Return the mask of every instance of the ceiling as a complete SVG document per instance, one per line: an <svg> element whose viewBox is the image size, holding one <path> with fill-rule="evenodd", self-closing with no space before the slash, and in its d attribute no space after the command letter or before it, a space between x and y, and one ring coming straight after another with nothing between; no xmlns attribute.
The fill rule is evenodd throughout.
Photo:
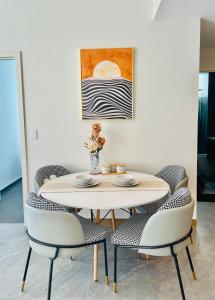
<svg viewBox="0 0 215 300"><path fill-rule="evenodd" d="M160 7L160 10L157 16L158 19L167 18L178 18L197 17L201 17L201 49L208 48L215 48L215 0L163 0Z"/></svg>

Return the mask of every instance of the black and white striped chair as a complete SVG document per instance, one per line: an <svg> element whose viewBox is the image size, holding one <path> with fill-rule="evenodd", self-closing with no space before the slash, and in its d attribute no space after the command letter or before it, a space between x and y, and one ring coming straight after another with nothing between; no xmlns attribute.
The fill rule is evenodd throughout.
<svg viewBox="0 0 215 300"><path fill-rule="evenodd" d="M48 165L43 167L42 167L39 169L37 171L35 175L34 180L35 192L38 194L40 187L44 184L46 180L49 180L51 176L55 176L58 177L70 174L72 173L62 166L58 165Z"/></svg>
<svg viewBox="0 0 215 300"><path fill-rule="evenodd" d="M143 253L148 255L161 256L173 256L175 263L179 282L183 300L185 297L184 292L177 256L178 253L185 249L186 249L187 254L194 280L196 278L189 250L188 247L192 230L192 218L194 206L194 200L192 200L190 192L187 188L180 188L162 205L156 213L152 214L136 214L132 216L114 232L111 238L111 241L114 245L114 291L116 291L117 277L117 252L118 248L125 248L138 249L138 253Z"/></svg>
<svg viewBox="0 0 215 300"><path fill-rule="evenodd" d="M164 180L165 181L169 184L171 194L172 194L177 190L183 187L187 187L188 185L188 176L187 176L185 168L181 166L177 165L169 165L165 167L156 175L156 176ZM155 202L147 204L137 207L138 211L142 213L151 213L155 212L165 203L169 196L169 195L166 196L160 199Z"/></svg>
<svg viewBox="0 0 215 300"><path fill-rule="evenodd" d="M67 175L72 174L66 168L60 165L49 165L42 167L39 169L37 171L34 178L34 183L35 191L38 195L40 187L48 180L52 179L54 177L58 177ZM66 207L67 211L72 212L78 211L71 207ZM51 204L51 201L50 202Z"/></svg>
<svg viewBox="0 0 215 300"><path fill-rule="evenodd" d="M29 240L30 246L26 263L21 290L24 291L24 287L31 255L32 249L38 254L46 257L50 259L50 267L48 289L48 300L51 298L51 289L53 265L54 260L59 257L68 258L76 256L89 246L101 243L104 245L105 271L106 284L108 284L108 268L107 261L106 238L106 230L102 227L95 224L75 214L66 212L65 208L54 204L51 212L50 209L49 203L45 202L41 203L41 205L37 207L33 207L35 204L35 195L30 194L26 206L27 234ZM37 204L41 201L38 199Z"/></svg>

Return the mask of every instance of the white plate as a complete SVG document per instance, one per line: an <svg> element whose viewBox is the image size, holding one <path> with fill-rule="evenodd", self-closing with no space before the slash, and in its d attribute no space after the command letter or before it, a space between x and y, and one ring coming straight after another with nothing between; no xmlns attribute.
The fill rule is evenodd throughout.
<svg viewBox="0 0 215 300"><path fill-rule="evenodd" d="M131 187L136 186L140 183L137 181L135 181L129 184L128 183L124 184L126 183L122 183L117 181L113 181L112 183L117 186L126 187Z"/></svg>
<svg viewBox="0 0 215 300"><path fill-rule="evenodd" d="M101 182L94 180L92 181L94 182L90 182L92 183L85 185L87 184L82 185L75 183L77 182L72 182L72 184L74 187L81 188L86 188L93 187L99 184Z"/></svg>

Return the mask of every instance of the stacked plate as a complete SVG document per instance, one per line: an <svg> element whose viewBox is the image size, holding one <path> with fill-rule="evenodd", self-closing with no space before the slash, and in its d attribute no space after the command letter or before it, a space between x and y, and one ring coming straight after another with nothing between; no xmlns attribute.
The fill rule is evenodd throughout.
<svg viewBox="0 0 215 300"><path fill-rule="evenodd" d="M116 176L113 182L114 185L125 187L135 186L138 185L139 182L135 179L133 175L126 174L124 175L120 175Z"/></svg>
<svg viewBox="0 0 215 300"><path fill-rule="evenodd" d="M99 182L95 180L92 176L86 175L77 175L74 179L73 183L72 181L73 186L77 187L82 188L92 187L98 185L99 183Z"/></svg>

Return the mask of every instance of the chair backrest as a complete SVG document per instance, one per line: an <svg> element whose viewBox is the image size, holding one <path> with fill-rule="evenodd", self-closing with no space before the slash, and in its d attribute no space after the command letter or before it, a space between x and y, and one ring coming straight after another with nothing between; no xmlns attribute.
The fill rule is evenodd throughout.
<svg viewBox="0 0 215 300"><path fill-rule="evenodd" d="M29 206L31 205L26 204L26 214L27 226L28 232L33 238L42 242L59 245L77 245L86 243L81 225L79 221L74 214L58 211L50 211L36 208ZM46 246L40 245L34 242L30 241L30 244L33 250L39 254L48 257L53 257L56 249ZM79 248L75 249L62 249L59 253L58 257L68 257L73 256L81 252L83 248Z"/></svg>
<svg viewBox="0 0 215 300"><path fill-rule="evenodd" d="M57 177L67 175L71 173L68 170L62 166L58 165L49 165L42 167L39 169L37 171L35 175L34 180L35 191L37 194L40 188L44 183L45 178L46 179L49 179L51 175L55 175Z"/></svg>
<svg viewBox="0 0 215 300"><path fill-rule="evenodd" d="M179 240L188 234L191 228L192 224L192 220L194 205L194 200L191 198L191 202L185 205L178 207L166 209L161 209L152 216L147 222L142 234L141 241L140 245L151 246L158 246L167 244L175 242ZM161 256L164 255L171 255L170 247L153 250L139 251L148 254ZM188 241L180 243L173 247L175 254L179 252L187 245ZM186 188L181 190L187 190Z"/></svg>
<svg viewBox="0 0 215 300"><path fill-rule="evenodd" d="M176 191L181 188L183 188L181 187L187 188L188 186L189 177L187 176L179 182L176 186L174 191Z"/></svg>
<svg viewBox="0 0 215 300"><path fill-rule="evenodd" d="M188 179L185 168L181 166L177 165L169 165L165 167L156 175L156 176L162 179L168 183L172 194L176 191L175 190L181 187L187 187L188 181ZM181 186L180 184L181 182Z"/></svg>

